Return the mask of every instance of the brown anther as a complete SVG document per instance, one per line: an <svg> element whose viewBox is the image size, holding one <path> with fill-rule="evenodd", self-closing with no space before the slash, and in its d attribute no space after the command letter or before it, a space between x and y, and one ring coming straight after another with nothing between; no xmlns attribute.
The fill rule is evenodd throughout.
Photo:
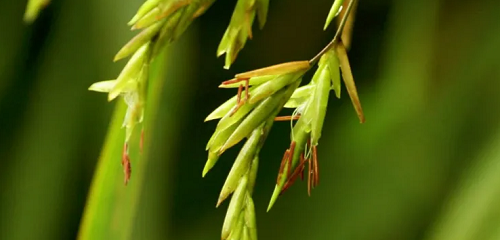
<svg viewBox="0 0 500 240"><path fill-rule="evenodd" d="M249 89L249 79L246 79L245 84L245 88L246 100L247 102L250 98Z"/></svg>
<svg viewBox="0 0 500 240"><path fill-rule="evenodd" d="M300 117L300 115L297 115L293 116L283 116L275 117L275 119L273 120L278 121L283 121L298 120Z"/></svg>
<svg viewBox="0 0 500 240"><path fill-rule="evenodd" d="M141 155L143 151L144 135L144 129L142 129L141 131L140 144L139 142L140 150Z"/></svg>
<svg viewBox="0 0 500 240"><path fill-rule="evenodd" d="M294 153L296 143L297 142L293 141L290 146L290 147L289 151L290 150L288 163L288 167L287 176L290 176L292 165L292 164Z"/></svg>
<svg viewBox="0 0 500 240"><path fill-rule="evenodd" d="M128 153L128 145L129 144L125 143L123 149L122 155L122 159L121 163L123 167L124 175L124 183L126 186L129 180L130 180L131 172L131 164L130 159Z"/></svg>
<svg viewBox="0 0 500 240"><path fill-rule="evenodd" d="M237 98L237 104L239 104L241 100L241 96L243 88L243 85L239 85L238 89Z"/></svg>
<svg viewBox="0 0 500 240"><path fill-rule="evenodd" d="M289 156L289 150L286 150L283 157L281 162L279 171L278 173L277 184L279 184L281 177L283 173L284 167L286 163Z"/></svg>
<svg viewBox="0 0 500 240"><path fill-rule="evenodd" d="M237 78L233 79L223 82L222 85L226 85L240 82L245 81L245 93L246 97L243 101L241 96L243 91L243 85L240 85L238 88L237 100L237 104L235 108L231 111L230 116L233 116L240 107L249 100L250 96L249 91L249 78L242 78L240 79Z"/></svg>
<svg viewBox="0 0 500 240"><path fill-rule="evenodd" d="M319 183L319 170L318 163L317 150L317 146L313 146L312 151L313 157L312 155L314 166L314 186L317 186Z"/></svg>
<svg viewBox="0 0 500 240"><path fill-rule="evenodd" d="M230 118L231 117L236 113L238 109L242 107L244 105L245 101L240 101L231 112L230 114Z"/></svg>
<svg viewBox="0 0 500 240"><path fill-rule="evenodd" d="M284 186L281 192L280 191L280 195L284 193L295 181L300 174L303 179L303 172L305 164L305 160L303 156L303 153L301 153L301 161L287 181L284 185Z"/></svg>

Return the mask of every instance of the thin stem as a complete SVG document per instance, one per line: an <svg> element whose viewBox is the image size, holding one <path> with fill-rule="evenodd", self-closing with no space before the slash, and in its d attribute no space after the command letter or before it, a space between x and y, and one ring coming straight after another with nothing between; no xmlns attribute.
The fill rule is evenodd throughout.
<svg viewBox="0 0 500 240"><path fill-rule="evenodd" d="M309 61L310 65L312 65L318 61L324 53L331 49L340 37L341 34L346 23L351 10L356 0L350 0L350 1L347 8L345 13L341 21L332 41L328 43L328 45L324 48L315 56Z"/></svg>

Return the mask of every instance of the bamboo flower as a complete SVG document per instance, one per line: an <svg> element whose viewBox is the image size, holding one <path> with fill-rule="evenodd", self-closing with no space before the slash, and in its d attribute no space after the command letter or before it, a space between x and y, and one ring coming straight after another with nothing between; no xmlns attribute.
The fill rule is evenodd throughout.
<svg viewBox="0 0 500 240"><path fill-rule="evenodd" d="M221 105L208 116L205 121L220 119L215 131L208 143L206 148L209 153L208 160L203 171L203 177L213 167L222 153L238 143L249 135L253 130L257 128L273 114L276 115L288 100L301 81L302 76L309 68L308 60L288 63L282 64L249 72L238 74L234 79L223 82L221 87L234 88L238 87L238 94Z"/></svg>
<svg viewBox="0 0 500 240"><path fill-rule="evenodd" d="M195 19L205 12L215 0L147 0L140 8L128 24L132 26L132 30L140 29L141 31L119 50L113 59L116 61L132 56L116 80L112 80L94 83L88 90L108 93L108 102L121 95L128 106L123 125L126 130L126 134L122 159L122 164L124 168L125 178L125 185L129 181L131 172L131 165L129 155L129 141L136 126L143 121L144 109L146 105L145 98L149 75L149 65L164 47L179 37ZM140 148L142 149L143 130L141 134Z"/></svg>
<svg viewBox="0 0 500 240"><path fill-rule="evenodd" d="M256 14L258 19L260 29L263 28L266 22L269 0L238 0L229 25L221 41L217 51L217 55L218 57L226 53L224 68L229 69L231 65L235 60L239 52L243 48L246 43L247 39L252 39L253 35L252 31L252 27Z"/></svg>

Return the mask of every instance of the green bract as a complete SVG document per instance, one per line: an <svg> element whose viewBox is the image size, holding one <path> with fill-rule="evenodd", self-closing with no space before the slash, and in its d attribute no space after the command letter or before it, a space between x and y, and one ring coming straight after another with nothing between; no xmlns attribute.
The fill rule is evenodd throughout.
<svg viewBox="0 0 500 240"><path fill-rule="evenodd" d="M259 153L274 122L275 118L300 84L302 75L309 69L309 61L301 61L282 64L236 75L235 79L224 82L220 87L233 88L239 87L238 94L224 103L208 116L206 120L220 119L215 131L207 145L208 159L203 172L203 177L213 167L222 153L227 149L247 138L246 142L241 149L225 182L220 194L217 204L218 207L229 195L233 194L226 215L221 234L221 239L257 239L257 232L254 205L252 198L252 194L258 169ZM243 94L244 85L246 89ZM252 98L257 99L252 102Z"/></svg>
<svg viewBox="0 0 500 240"><path fill-rule="evenodd" d="M25 11L24 17L24 21L27 23L32 23L37 17L42 9L46 7L50 2L50 0L29 0Z"/></svg>
<svg viewBox="0 0 500 240"><path fill-rule="evenodd" d="M226 53L224 68L229 69L236 58L239 52L244 46L248 38L252 39L252 26L257 13L260 28L262 29L265 24L268 10L269 0L238 0L229 25L221 41L217 51L217 56L220 56Z"/></svg>
<svg viewBox="0 0 500 240"><path fill-rule="evenodd" d="M297 108L296 114L300 114L300 118L292 129L290 149L287 150L283 158L276 185L268 209L269 211L280 194L290 186L294 181L298 174L303 174L306 162L309 162L308 179L308 192L317 185L319 180L318 173L316 150L320 137L326 113L329 97L330 90L333 88L340 97L340 77L339 62L334 49L329 49L321 58L318 65L318 68L309 84L296 90L292 97L285 106Z"/></svg>
<svg viewBox="0 0 500 240"><path fill-rule="evenodd" d="M122 163L125 169L127 183L130 172L130 159L128 155L128 144L135 126L143 121L145 103L146 88L149 76L149 63L153 61L163 48L176 39L182 34L193 21L207 10L215 0L147 0L139 9L136 14L128 24L132 26L132 30L138 29L142 29L140 33L130 40L126 45L122 47L114 57L114 62L127 57L132 56L116 80L104 81L93 84L89 89L90 90L101 92L108 92L108 100L110 101L122 95L128 107L125 117L123 125L126 129L126 133ZM218 156L212 156L213 160Z"/></svg>
<svg viewBox="0 0 500 240"><path fill-rule="evenodd" d="M342 5L344 1L345 0L335 0L333 4L327 17L327 19L324 26L324 30L326 30L333 19L336 16L340 13Z"/></svg>

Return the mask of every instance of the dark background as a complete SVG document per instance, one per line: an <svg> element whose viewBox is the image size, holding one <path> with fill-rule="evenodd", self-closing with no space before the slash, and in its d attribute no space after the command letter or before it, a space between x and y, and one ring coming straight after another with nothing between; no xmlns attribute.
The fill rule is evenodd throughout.
<svg viewBox="0 0 500 240"><path fill-rule="evenodd" d="M360 125L344 88L341 100L331 97L319 150L321 184L308 198L305 183L298 182L278 200L271 212L265 213L273 188L282 155L289 144L289 123L276 123L262 151L258 177L254 195L260 239L340 239L344 240L453 239L500 239L500 104L500 30L498 18L500 1L381 0L377 1L360 1L356 16L350 60L367 121ZM134 34L126 24L142 2L110 0L66 1L54 0L31 26L21 22L26 1L0 1L0 239L74 239L77 235L92 179L116 101L108 103L104 94L86 91L93 82L115 78L127 61L112 63L113 56ZM222 82L237 73L288 61L311 59L334 36L334 28L322 29L332 1L271 0L267 25L262 31L254 27L254 39L249 41L230 70L223 70L223 58L216 58L215 52L230 19L236 1L218 0L168 51L164 67L166 78L155 126L149 161L142 165L144 176L135 207L137 213L130 226L122 226L119 218L113 223L116 231L130 231L132 239L218 239L228 203L215 210L218 195L239 147L227 151L212 171L203 179L201 174L206 158L205 145L216 126L215 122L202 122L210 112L235 93L231 90L216 88ZM124 190L121 168L118 157L115 161L116 187Z"/></svg>

